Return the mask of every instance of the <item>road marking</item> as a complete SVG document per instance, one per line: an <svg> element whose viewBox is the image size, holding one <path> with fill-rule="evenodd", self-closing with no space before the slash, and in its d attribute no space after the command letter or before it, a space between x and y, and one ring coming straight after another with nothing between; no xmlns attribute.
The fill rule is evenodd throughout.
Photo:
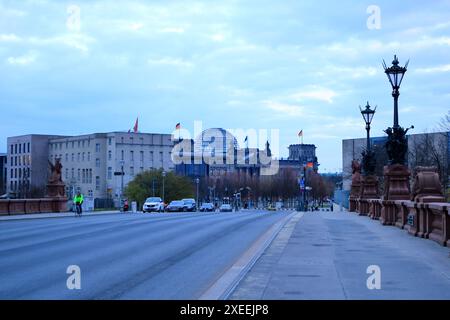
<svg viewBox="0 0 450 320"><path fill-rule="evenodd" d="M276 237L284 226L292 219L296 216L299 220L303 216L304 212L295 212L297 213L292 213L275 224L254 242L250 248L207 290L200 296L199 300L226 300L257 261L266 250Z"/></svg>

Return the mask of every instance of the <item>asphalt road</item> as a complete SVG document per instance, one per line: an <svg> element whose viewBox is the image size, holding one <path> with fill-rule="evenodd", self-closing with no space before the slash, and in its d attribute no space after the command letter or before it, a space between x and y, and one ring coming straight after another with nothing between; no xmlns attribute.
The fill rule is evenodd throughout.
<svg viewBox="0 0 450 320"><path fill-rule="evenodd" d="M0 222L0 299L197 299L267 230L278 221L287 215L287 213L242 212L238 213L198 214L122 214L76 218L53 218ZM68 290L66 283L69 276L66 272L69 265L78 265L81 270L81 290Z"/></svg>

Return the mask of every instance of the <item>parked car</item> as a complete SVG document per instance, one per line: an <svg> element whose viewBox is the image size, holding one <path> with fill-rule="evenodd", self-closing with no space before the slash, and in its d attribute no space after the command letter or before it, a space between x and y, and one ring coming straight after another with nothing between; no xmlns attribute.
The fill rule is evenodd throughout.
<svg viewBox="0 0 450 320"><path fill-rule="evenodd" d="M184 199L182 200L184 203L184 211L192 212L196 211L196 201L193 199Z"/></svg>
<svg viewBox="0 0 450 320"><path fill-rule="evenodd" d="M149 212L163 212L164 210L164 204L161 198L159 197L149 197L151 198L147 198L143 206L143 211L144 213Z"/></svg>
<svg viewBox="0 0 450 320"><path fill-rule="evenodd" d="M175 200L177 201L173 201L166 207L166 211L171 212L182 212L184 209L184 201L180 200Z"/></svg>
<svg viewBox="0 0 450 320"><path fill-rule="evenodd" d="M203 212L213 212L215 208L213 204L211 203L203 203L201 207L200 206L200 211Z"/></svg>
<svg viewBox="0 0 450 320"><path fill-rule="evenodd" d="M232 212L232 208L230 204L222 204L220 207L220 212Z"/></svg>

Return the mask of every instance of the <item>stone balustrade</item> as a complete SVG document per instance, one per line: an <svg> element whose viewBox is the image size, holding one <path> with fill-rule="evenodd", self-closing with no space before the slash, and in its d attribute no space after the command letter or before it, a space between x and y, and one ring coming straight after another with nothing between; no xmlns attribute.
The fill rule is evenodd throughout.
<svg viewBox="0 0 450 320"><path fill-rule="evenodd" d="M383 199L373 199L361 197L357 198L353 198L355 211L360 215L367 215L372 219L378 219L382 225L395 226L401 229L405 229L410 234L414 236L435 241L444 246L450 246L450 203L445 202L445 198L439 183L439 177L436 168L432 167L419 167L415 168L415 179L409 201L406 197L406 192L409 188L405 187L403 179L407 176L407 170L399 166L392 168L398 171L387 168L386 172L392 171L398 175L398 177L394 175L387 180L390 185L388 189L391 194L386 193ZM401 168L404 172L404 175L399 174Z"/></svg>
<svg viewBox="0 0 450 320"><path fill-rule="evenodd" d="M421 202L406 200L396 200L364 199L358 199L356 206L364 212L368 205L368 217L375 220L379 220L384 225L396 226L401 229L405 229L411 235L435 241L444 246L450 246L450 203L440 202Z"/></svg>
<svg viewBox="0 0 450 320"><path fill-rule="evenodd" d="M15 215L22 214L45 213L50 213L67 212L67 198L57 197L59 198L28 199L22 199L0 200L0 215Z"/></svg>

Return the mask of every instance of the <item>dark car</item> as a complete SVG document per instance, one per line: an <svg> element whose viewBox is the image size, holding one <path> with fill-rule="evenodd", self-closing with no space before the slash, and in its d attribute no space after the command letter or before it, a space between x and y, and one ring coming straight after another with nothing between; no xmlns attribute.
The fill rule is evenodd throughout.
<svg viewBox="0 0 450 320"><path fill-rule="evenodd" d="M184 201L177 200L179 201L173 201L166 207L166 211L171 212L183 212L184 208Z"/></svg>
<svg viewBox="0 0 450 320"><path fill-rule="evenodd" d="M200 211L203 212L213 212L215 208L213 204L211 203L203 203L201 207L200 206Z"/></svg>
<svg viewBox="0 0 450 320"><path fill-rule="evenodd" d="M184 202L184 211L191 212L197 211L196 210L196 201L193 199L185 199L181 200Z"/></svg>

